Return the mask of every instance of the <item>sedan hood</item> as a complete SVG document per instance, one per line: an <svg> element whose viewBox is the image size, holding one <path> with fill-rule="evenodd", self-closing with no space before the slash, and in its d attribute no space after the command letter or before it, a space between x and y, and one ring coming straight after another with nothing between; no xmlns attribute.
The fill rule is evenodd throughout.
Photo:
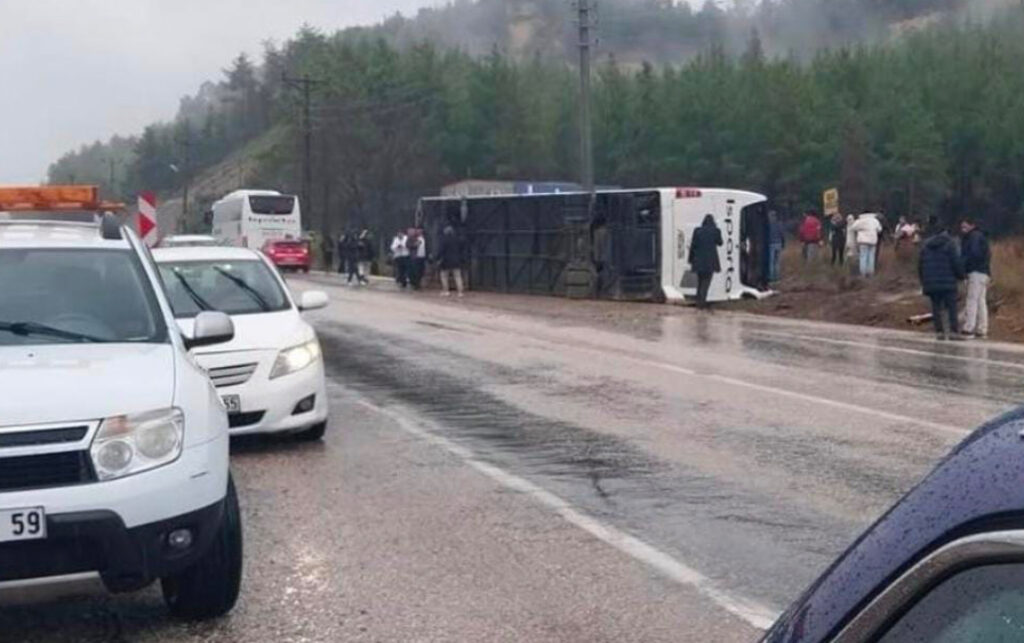
<svg viewBox="0 0 1024 643"><path fill-rule="evenodd" d="M172 406L174 393L174 348L168 344L56 344L33 346L0 346L0 426L6 426L95 420L114 415L148 411Z"/></svg>
<svg viewBox="0 0 1024 643"><path fill-rule="evenodd" d="M230 342L216 345L194 351L198 355L203 355L242 351L265 350L280 350L314 337L312 329L294 309L277 312L231 316L235 331L234 339ZM178 326L186 336L192 336L194 319L178 319Z"/></svg>

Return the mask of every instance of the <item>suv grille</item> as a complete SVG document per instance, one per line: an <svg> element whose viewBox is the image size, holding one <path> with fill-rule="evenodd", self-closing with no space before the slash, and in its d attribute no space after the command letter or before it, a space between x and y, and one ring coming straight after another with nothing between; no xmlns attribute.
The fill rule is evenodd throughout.
<svg viewBox="0 0 1024 643"><path fill-rule="evenodd" d="M0 448L47 445L82 441L88 432L89 426L75 426L60 428L13 432L9 433L0 433Z"/></svg>
<svg viewBox="0 0 1024 643"><path fill-rule="evenodd" d="M87 452L83 451L71 451L58 453L0 458L0 491L23 490L72 485L96 481L96 477Z"/></svg>
<svg viewBox="0 0 1024 643"><path fill-rule="evenodd" d="M245 364L222 367L211 368L207 371L210 378L214 385L218 388L237 385L247 382L255 371L258 365L256 362L249 364Z"/></svg>

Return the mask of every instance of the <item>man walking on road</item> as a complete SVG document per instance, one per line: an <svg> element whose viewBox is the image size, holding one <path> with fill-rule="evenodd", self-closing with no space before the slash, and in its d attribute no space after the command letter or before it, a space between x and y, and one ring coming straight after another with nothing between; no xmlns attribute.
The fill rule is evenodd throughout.
<svg viewBox="0 0 1024 643"><path fill-rule="evenodd" d="M464 285L462 272L463 264L463 255L461 243L452 226L446 226L444 230L437 257L442 290L441 295L445 297L450 296L450 283L454 278L458 296L464 297Z"/></svg>
<svg viewBox="0 0 1024 643"><path fill-rule="evenodd" d="M938 228L935 234L924 243L919 256L919 274L923 292L932 302L933 318L938 340L963 339L958 335L957 296L958 283L965 276L959 252L954 241L944 228Z"/></svg>
<svg viewBox="0 0 1024 643"><path fill-rule="evenodd" d="M820 245L822 238L822 224L814 212L808 212L800 225L798 232L799 238L803 246L803 260L806 263L816 258L818 246Z"/></svg>
<svg viewBox="0 0 1024 643"><path fill-rule="evenodd" d="M710 305L707 300L710 286L714 274L721 272L721 267L718 248L723 246L723 237L711 214L707 214L704 218L701 226L694 231L689 250L689 260L692 271L698 275L697 300L697 308L701 310L710 310Z"/></svg>
<svg viewBox="0 0 1024 643"><path fill-rule="evenodd" d="M860 276L869 277L875 274L877 250L882 230L882 226L879 220L879 215L872 213L865 213L860 215L850 228L854 235L858 250Z"/></svg>
<svg viewBox="0 0 1024 643"><path fill-rule="evenodd" d="M781 277L781 261L782 253L785 247L785 232L776 212L770 211L768 217L769 264L768 273L768 283L775 283L779 281Z"/></svg>
<svg viewBox="0 0 1024 643"><path fill-rule="evenodd" d="M973 218L965 218L961 223L963 260L967 281L967 296L964 314L963 334L968 337L985 338L988 333L989 321L987 303L987 292L991 277L991 252L987 236L977 225Z"/></svg>

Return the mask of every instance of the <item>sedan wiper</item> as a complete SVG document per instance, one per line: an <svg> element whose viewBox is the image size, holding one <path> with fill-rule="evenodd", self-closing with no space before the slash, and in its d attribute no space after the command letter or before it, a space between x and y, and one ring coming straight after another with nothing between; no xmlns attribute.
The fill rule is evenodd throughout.
<svg viewBox="0 0 1024 643"><path fill-rule="evenodd" d="M261 294L247 282L243 279L231 273L219 266L214 266L212 269L227 278L246 292L259 306L264 312L271 311L271 306Z"/></svg>
<svg viewBox="0 0 1024 643"><path fill-rule="evenodd" d="M195 289L185 276L177 270L172 270L173 274L183 287L188 295L199 308L201 310L206 311L213 310L213 308Z"/></svg>
<svg viewBox="0 0 1024 643"><path fill-rule="evenodd" d="M19 336L45 336L81 342L90 342L97 343L107 341L102 338L78 332L70 331L34 322L22 321L18 322L0 321L0 330Z"/></svg>

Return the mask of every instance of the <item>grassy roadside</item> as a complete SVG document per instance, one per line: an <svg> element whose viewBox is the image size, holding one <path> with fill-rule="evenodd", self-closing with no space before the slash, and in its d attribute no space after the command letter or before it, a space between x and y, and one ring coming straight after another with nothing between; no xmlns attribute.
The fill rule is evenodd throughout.
<svg viewBox="0 0 1024 643"><path fill-rule="evenodd" d="M799 243L789 243L783 255L783 278L778 285L779 294L766 300L742 302L738 307L752 313L890 328L911 329L932 333L931 325L914 326L907 321L910 317L930 312L930 303L921 293L917 272L917 248L905 247L898 252L889 243L881 248L879 272L872 280L851 275L849 266L835 267L830 265L828 248L822 248L818 258L806 264L802 261ZM989 293L991 321L990 336L995 340L1024 342L1024 238L992 243L993 284Z"/></svg>

